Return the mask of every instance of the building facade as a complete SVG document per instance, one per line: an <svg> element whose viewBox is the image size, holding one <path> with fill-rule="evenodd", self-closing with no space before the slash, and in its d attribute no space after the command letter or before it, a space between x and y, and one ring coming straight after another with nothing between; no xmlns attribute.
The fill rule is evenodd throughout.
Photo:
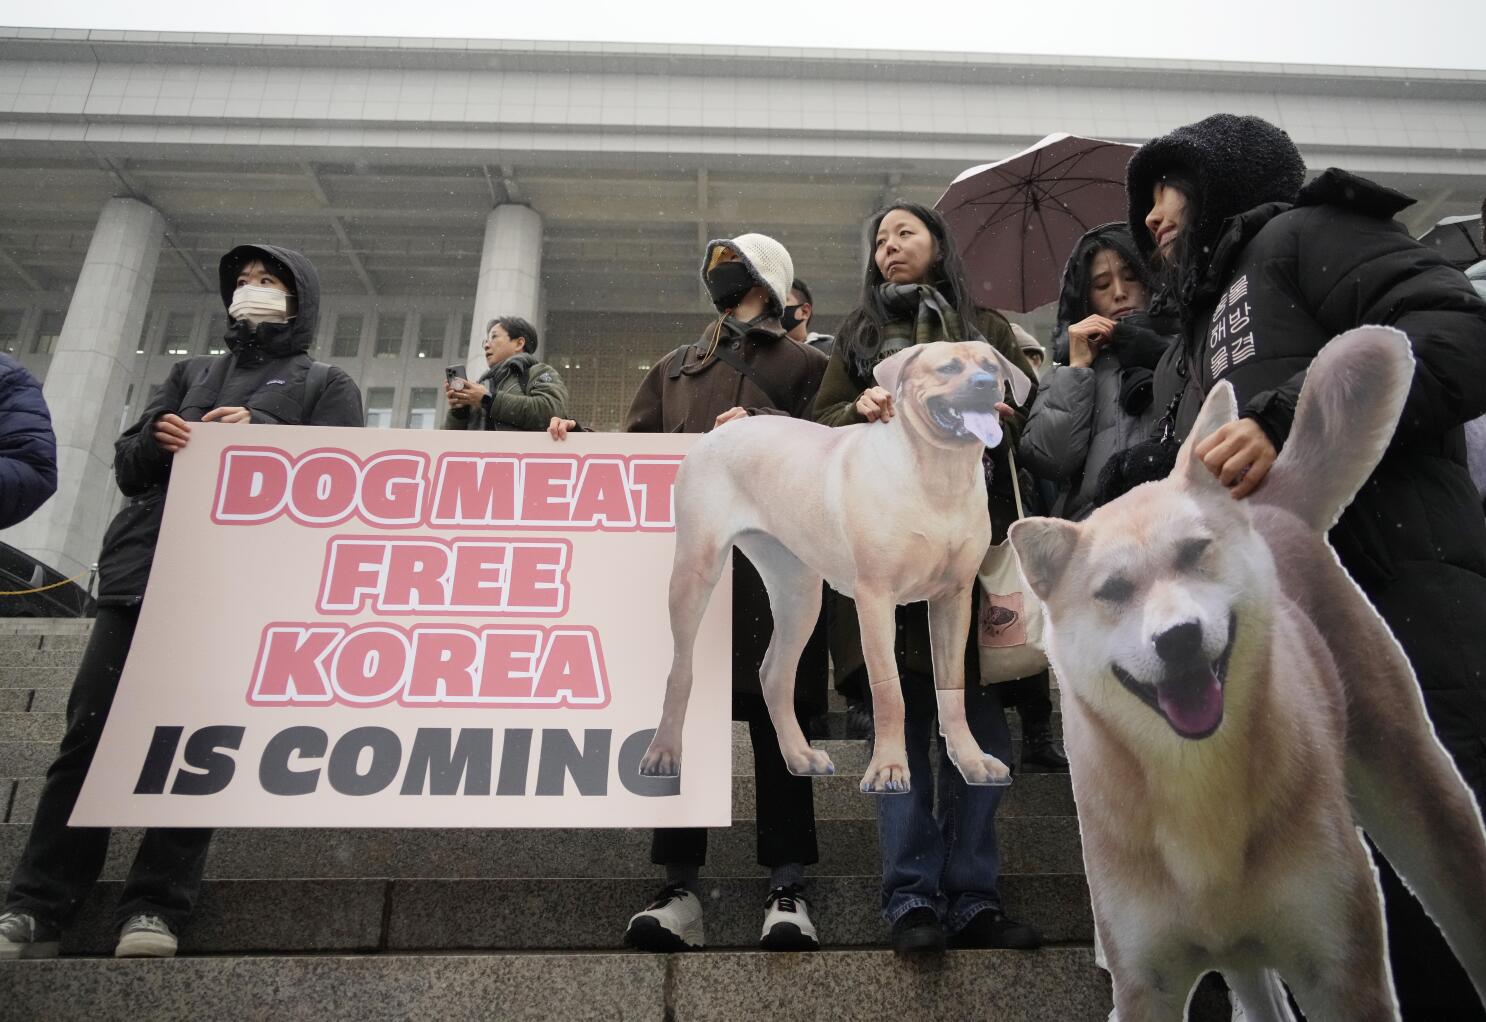
<svg viewBox="0 0 1486 1022"><path fill-rule="evenodd" d="M62 490L34 519L0 537L70 574L85 572L118 499L110 475L112 441L177 358L219 350L225 322L216 282L216 259L236 244L263 239L305 251L321 270L324 295L316 357L345 367L363 386L370 426L429 429L441 419L443 366L459 361L476 370L485 321L498 314L522 315L539 325L543 356L565 375L578 419L613 429L652 360L699 334L710 317L697 269L704 241L757 229L781 239L815 292L819 329L830 331L855 299L865 259L864 221L896 196L932 203L961 169L1007 156L1052 131L1138 142L1219 110L1260 115L1288 129L1312 169L1342 165L1420 198L1403 219L1417 233L1440 216L1478 209L1486 186L1486 73L1139 60L718 47L0 29L0 345L44 379L62 447ZM1047 312L1019 318L1044 335Z"/></svg>

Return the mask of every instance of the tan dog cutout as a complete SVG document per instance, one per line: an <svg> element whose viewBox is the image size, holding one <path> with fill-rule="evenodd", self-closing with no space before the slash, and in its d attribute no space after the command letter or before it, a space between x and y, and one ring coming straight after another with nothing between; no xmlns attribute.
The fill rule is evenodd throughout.
<svg viewBox="0 0 1486 1022"><path fill-rule="evenodd" d="M699 622L734 544L757 567L768 592L775 629L760 672L763 692L788 770L799 776L834 773L828 753L810 747L795 718L793 694L796 666L819 613L822 580L856 601L876 720L876 743L861 790L879 793L908 791L909 782L903 726L903 704L894 652L895 606L927 600L940 722L951 759L969 784L1004 785L1011 780L1006 764L980 750L965 721L964 658L976 572L990 543L981 438L1001 439L996 410L1008 381L1018 404L1026 400L1031 381L988 343L935 343L903 349L877 365L876 379L895 396L892 420L835 428L781 416L757 416L724 425L699 441L684 460L675 485L677 533L669 602L675 651L660 724L640 767L645 774L673 775L680 771L684 719L693 677L692 658Z"/></svg>
<svg viewBox="0 0 1486 1022"><path fill-rule="evenodd" d="M1063 687L1064 721L1096 928L1113 979L1116 1016L1124 1022L1183 1018L1190 989L1204 971L1219 969L1241 1001L1248 1022L1292 1018L1279 980L1287 981L1308 1018L1359 1021L1398 1018L1387 960L1379 887L1357 825L1363 826L1434 917L1478 989L1486 992L1486 838L1475 802L1427 719L1416 680L1400 646L1329 547L1324 536L1383 455L1409 391L1414 361L1405 335L1373 326L1338 336L1311 363L1289 439L1265 482L1245 501L1234 501L1191 449L1236 414L1233 390L1223 382L1209 396L1168 480L1143 485L1079 523L1025 519L1010 531L1028 581L1047 605L1049 656Z"/></svg>

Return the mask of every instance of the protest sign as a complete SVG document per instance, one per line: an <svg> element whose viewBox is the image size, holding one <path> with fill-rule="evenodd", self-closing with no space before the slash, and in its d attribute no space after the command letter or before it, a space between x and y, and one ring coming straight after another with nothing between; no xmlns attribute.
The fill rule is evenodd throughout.
<svg viewBox="0 0 1486 1022"><path fill-rule="evenodd" d="M721 584L709 605L697 644L696 688L685 730L685 778L641 777L637 769L660 711L672 650L667 605L674 536L672 485L691 435L589 434L558 445L542 434L372 430L199 424L174 463L159 545L133 645L99 749L72 818L72 825L545 827L726 826L730 821L730 586Z"/></svg>

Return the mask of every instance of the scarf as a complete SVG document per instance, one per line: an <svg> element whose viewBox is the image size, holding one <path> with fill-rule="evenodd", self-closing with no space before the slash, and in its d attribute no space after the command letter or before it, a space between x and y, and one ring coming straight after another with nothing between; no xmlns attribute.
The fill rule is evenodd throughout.
<svg viewBox="0 0 1486 1022"><path fill-rule="evenodd" d="M974 324L965 324L955 308L934 286L923 284L897 284L888 282L878 286L877 292L887 315L874 344L857 344L851 355L854 371L859 378L871 380L873 370L878 362L908 347L938 341L957 341L982 339Z"/></svg>

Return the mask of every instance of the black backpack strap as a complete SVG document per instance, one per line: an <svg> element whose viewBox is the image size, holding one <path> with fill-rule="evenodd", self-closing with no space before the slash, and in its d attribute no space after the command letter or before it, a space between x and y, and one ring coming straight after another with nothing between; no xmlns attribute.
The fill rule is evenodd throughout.
<svg viewBox="0 0 1486 1022"><path fill-rule="evenodd" d="M318 401L324 392L328 379L331 366L325 362L314 361L307 374L301 402L301 422L307 420L312 417Z"/></svg>
<svg viewBox="0 0 1486 1022"><path fill-rule="evenodd" d="M250 400L253 410L266 413L286 424L304 424L312 415L315 405L326 387L330 365L311 360L297 388L287 387L268 388L260 384Z"/></svg>
<svg viewBox="0 0 1486 1022"><path fill-rule="evenodd" d="M187 389L176 411L192 414L194 409L194 420L199 420L201 414L217 406L217 401L237 357L231 353L218 356L199 356L189 360L190 367L187 371L188 379L196 380Z"/></svg>
<svg viewBox="0 0 1486 1022"><path fill-rule="evenodd" d="M716 358L750 381L767 396L774 407L789 414L793 414L793 408L789 400L792 395L786 393L782 395L776 391L771 383L761 378L755 367L749 364L736 349L730 347L726 344L719 344L715 352Z"/></svg>

